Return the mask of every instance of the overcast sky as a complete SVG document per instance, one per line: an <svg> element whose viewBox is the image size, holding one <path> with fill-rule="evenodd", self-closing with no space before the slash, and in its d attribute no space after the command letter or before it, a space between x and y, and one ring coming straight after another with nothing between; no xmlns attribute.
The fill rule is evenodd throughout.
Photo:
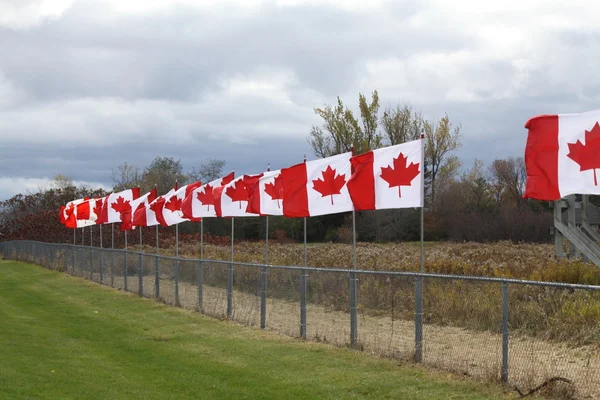
<svg viewBox="0 0 600 400"><path fill-rule="evenodd" d="M600 108L600 1L509 0L501 2L466 0L399 1L353 0L0 0L0 200L20 192L37 190L59 173L93 186L112 187L111 169L126 161L144 167L157 155L180 158L188 171L208 157L226 160L226 170L236 169L236 173L261 173L269 162L276 169L313 157L306 139L312 125L320 123L312 108L335 102L337 96L355 110L359 94L378 90L382 108L409 103L431 121L448 113L452 122L463 124L463 146L458 153L467 168L478 157L488 164L494 159L523 155L526 137L525 120L537 114L579 112Z"/></svg>

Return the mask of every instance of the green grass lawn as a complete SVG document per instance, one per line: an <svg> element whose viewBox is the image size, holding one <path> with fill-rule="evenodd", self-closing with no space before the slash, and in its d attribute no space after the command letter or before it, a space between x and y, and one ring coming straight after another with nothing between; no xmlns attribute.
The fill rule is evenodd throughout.
<svg viewBox="0 0 600 400"><path fill-rule="evenodd" d="M333 348L323 344L309 343L208 318L192 312L175 308L28 264L0 260L0 398L5 399L249 399L346 399L357 398L380 399L485 399L508 398L497 385L488 387L427 371L422 368L381 359L350 350Z"/></svg>

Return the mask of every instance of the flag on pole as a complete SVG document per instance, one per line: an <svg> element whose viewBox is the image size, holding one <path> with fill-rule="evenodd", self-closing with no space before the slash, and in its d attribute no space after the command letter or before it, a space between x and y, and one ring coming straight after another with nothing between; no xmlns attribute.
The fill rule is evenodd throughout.
<svg viewBox="0 0 600 400"><path fill-rule="evenodd" d="M283 215L290 217L303 217L339 213L353 210L353 205L346 184L351 175L351 167L350 160L352 153L349 152L322 159L306 162L281 170L283 185Z"/></svg>
<svg viewBox="0 0 600 400"><path fill-rule="evenodd" d="M134 229L135 226L150 226L157 225L158 223L153 211L148 209L148 205L156 199L157 195L157 189L155 188L149 192L131 201L131 209L128 214L121 213L122 220L121 231Z"/></svg>
<svg viewBox="0 0 600 400"><path fill-rule="evenodd" d="M283 181L280 169L275 171L268 171L260 175L250 176L245 176L244 180L249 196L247 211L251 213L263 215L283 215Z"/></svg>
<svg viewBox="0 0 600 400"><path fill-rule="evenodd" d="M361 155L352 157L351 161L354 171L347 185L351 197L356 210L366 210L423 207L424 193L422 174L423 170L422 162L423 154L423 138L401 144L373 150Z"/></svg>
<svg viewBox="0 0 600 400"><path fill-rule="evenodd" d="M61 214L58 218L63 221L65 226L71 228L77 228L89 226L96 224L95 220L91 219L94 214L93 211L94 205L92 205L90 210L90 198L83 198L68 202L64 207L61 207Z"/></svg>
<svg viewBox="0 0 600 400"><path fill-rule="evenodd" d="M207 217L216 217L215 202L213 194L214 189L229 183L234 179L234 172L231 173L222 178L210 182L194 189L183 200L181 209L184 217L191 219L197 219Z"/></svg>
<svg viewBox="0 0 600 400"><path fill-rule="evenodd" d="M244 176L241 176L224 185L216 188L213 192L215 211L218 217L239 217L258 216L258 214L247 212L249 197L247 189L244 182Z"/></svg>
<svg viewBox="0 0 600 400"><path fill-rule="evenodd" d="M101 211L101 214L98 223L106 224L109 223L122 222L121 213L131 214L131 201L138 198L140 194L139 188L132 188L116 193L112 193L105 197Z"/></svg>
<svg viewBox="0 0 600 400"><path fill-rule="evenodd" d="M193 218L187 218L183 216L182 208L183 200L195 189L201 186L201 182L196 182L191 184L185 185L179 188L173 188L166 194L155 199L149 206L155 213L157 221L164 226L169 226L188 221L192 221L199 222L199 219Z"/></svg>
<svg viewBox="0 0 600 400"><path fill-rule="evenodd" d="M600 194L600 188L597 172L600 167L600 109L585 113L576 114L542 115L529 119L525 125L528 130L527 142L525 152L525 160L527 175L524 198L554 201L571 194Z"/></svg>

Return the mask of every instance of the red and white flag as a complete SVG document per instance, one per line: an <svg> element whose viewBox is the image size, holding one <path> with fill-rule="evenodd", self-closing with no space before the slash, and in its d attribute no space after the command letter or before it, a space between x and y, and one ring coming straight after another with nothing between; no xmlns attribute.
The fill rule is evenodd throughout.
<svg viewBox="0 0 600 400"><path fill-rule="evenodd" d="M68 202L65 206L61 206L60 211L59 220L67 227L72 228L76 228L90 226L96 224L97 215L94 211L94 207L97 207L97 201L102 199L95 199L83 198Z"/></svg>
<svg viewBox="0 0 600 400"><path fill-rule="evenodd" d="M230 174L220 179L215 180L196 188L187 195L183 201L182 206L182 213L185 218L194 219L209 217L217 217L215 206L215 199L213 193L215 188L228 184L234 179L234 174L232 171Z"/></svg>
<svg viewBox="0 0 600 400"><path fill-rule="evenodd" d="M303 217L339 213L353 210L353 205L346 184L351 175L351 167L350 160L352 153L348 152L342 154L299 164L281 170L283 183L283 215L290 217Z"/></svg>
<svg viewBox="0 0 600 400"><path fill-rule="evenodd" d="M103 206L102 207L102 212L99 219L99 223L105 224L109 223L122 222L121 217L121 213L127 213L131 214L131 201L138 198L140 194L139 188L132 188L116 193L112 193L105 197Z"/></svg>
<svg viewBox="0 0 600 400"><path fill-rule="evenodd" d="M89 226L97 224L103 205L103 198L98 198L94 199L87 199L75 205L75 213L78 227L85 226Z"/></svg>
<svg viewBox="0 0 600 400"><path fill-rule="evenodd" d="M258 214L251 213L247 211L249 198L248 192L244 182L244 176L240 176L223 186L218 187L213 190L214 204L216 213L218 217L245 217L258 216Z"/></svg>
<svg viewBox="0 0 600 400"><path fill-rule="evenodd" d="M121 225L121 231L133 229L136 226L152 226L158 224L154 212L148 208L149 204L155 200L157 196L157 189L155 188L149 192L131 201L131 211L128 213L121 213L122 224Z"/></svg>
<svg viewBox="0 0 600 400"><path fill-rule="evenodd" d="M157 213L162 216L162 206L165 204L163 203L156 202L156 196L151 202L148 198L147 202L142 202L138 204L136 208L133 212L132 224L135 228L135 226L152 226L159 225L159 222L157 218Z"/></svg>
<svg viewBox="0 0 600 400"><path fill-rule="evenodd" d="M354 172L347 185L351 197L356 210L393 209L398 208L423 207L424 196L423 179L423 146L424 138L414 141L378 149L356 156L352 157L351 161Z"/></svg>
<svg viewBox="0 0 600 400"><path fill-rule="evenodd" d="M280 169L275 171L268 171L260 175L254 176L245 176L244 180L249 196L247 211L251 213L263 215L283 215L283 181Z"/></svg>
<svg viewBox="0 0 600 400"><path fill-rule="evenodd" d="M543 115L532 118L524 126L529 130L525 152L525 160L527 176L524 198L532 198L542 200L556 200L571 194L600 194L599 181L596 170L600 168L600 110L579 114Z"/></svg>
<svg viewBox="0 0 600 400"><path fill-rule="evenodd" d="M185 185L177 189L175 188L171 190L166 194L155 199L149 206L154 212L159 223L164 226L169 226L188 221L199 221L199 219L192 219L183 217L182 206L183 200L195 189L201 186L201 182L196 182L191 184Z"/></svg>

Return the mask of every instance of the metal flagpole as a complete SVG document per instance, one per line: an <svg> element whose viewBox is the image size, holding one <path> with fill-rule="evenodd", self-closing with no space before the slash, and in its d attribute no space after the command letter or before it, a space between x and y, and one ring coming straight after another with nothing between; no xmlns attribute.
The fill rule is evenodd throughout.
<svg viewBox="0 0 600 400"><path fill-rule="evenodd" d="M233 313L233 273L234 251L234 222L235 218L233 216L231 219L231 261L228 267L228 281L227 292L228 296L227 301L227 317L231 320Z"/></svg>
<svg viewBox="0 0 600 400"><path fill-rule="evenodd" d="M261 307L260 328L263 329L266 327L266 301L267 279L267 266L269 263L269 217L267 214L266 219L265 250L265 265L261 271ZM270 165L268 165L267 171L270 171Z"/></svg>
<svg viewBox="0 0 600 400"><path fill-rule="evenodd" d="M350 303L351 333L351 344L356 346L357 340L357 280L356 276L357 264L356 237L356 215L355 210L352 210L352 223L353 239L352 243L353 249L353 272L351 273L350 284Z"/></svg>
<svg viewBox="0 0 600 400"><path fill-rule="evenodd" d="M415 283L415 362L422 362L423 350L422 346L423 334L423 283L424 279L423 276L417 276ZM424 273L424 178L425 174L424 155L424 144L425 138L424 134L421 134L421 152L422 156L421 161L421 203L420 228L420 243L421 247L420 262L420 270L421 274Z"/></svg>
<svg viewBox="0 0 600 400"><path fill-rule="evenodd" d="M90 268L89 279L92 280L93 278L93 249L92 251L93 245L93 225L90 225L90 248L89 252L90 260Z"/></svg>
<svg viewBox="0 0 600 400"><path fill-rule="evenodd" d="M125 260L124 265L124 290L128 292L128 257L127 246L128 248L127 239L128 239L127 230L125 230L125 234L124 237L125 241L125 245L124 260Z"/></svg>
<svg viewBox="0 0 600 400"><path fill-rule="evenodd" d="M140 247L138 257L138 293L141 297L143 294L143 258L142 253L143 249L142 228L140 225L139 229L140 243Z"/></svg>
<svg viewBox="0 0 600 400"><path fill-rule="evenodd" d="M203 274L204 252L204 243L203 239L204 233L203 222L204 218L201 218L200 225L200 260L198 266L197 276L198 294L198 310L203 313Z"/></svg>
<svg viewBox="0 0 600 400"><path fill-rule="evenodd" d="M307 274L305 269L301 269L301 289L300 322L300 334L301 338L306 339L306 308ZM304 257L303 264L305 268L307 265L307 218L305 217L303 218L304 238ZM306 155L304 155L304 163L306 163Z"/></svg>
<svg viewBox="0 0 600 400"><path fill-rule="evenodd" d="M100 242L100 268L100 280L103 284L104 280L104 274L103 255L103 250L102 252L103 244L103 234L102 223L99 228Z"/></svg>
<svg viewBox="0 0 600 400"><path fill-rule="evenodd" d="M111 223L111 287L114 287L114 263L115 265L114 258L114 223Z"/></svg>
<svg viewBox="0 0 600 400"><path fill-rule="evenodd" d="M159 253L159 225L157 224L155 229L156 233L156 241L155 262L155 297L158 298L160 297L160 291L159 270L159 261L158 257Z"/></svg>

